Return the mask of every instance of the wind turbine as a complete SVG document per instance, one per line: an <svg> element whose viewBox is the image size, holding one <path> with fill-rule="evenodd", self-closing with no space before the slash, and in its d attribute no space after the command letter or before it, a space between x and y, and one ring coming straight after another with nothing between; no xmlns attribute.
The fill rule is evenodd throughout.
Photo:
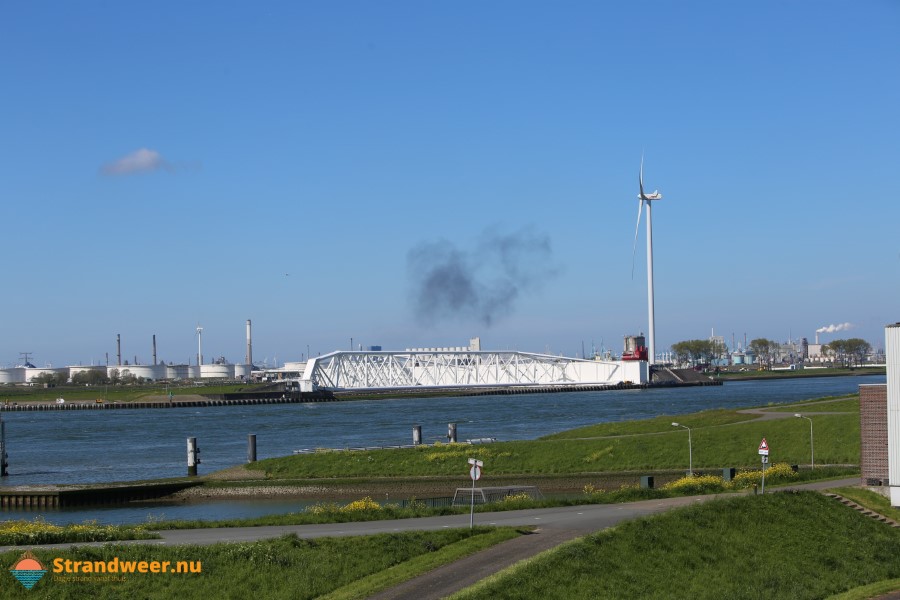
<svg viewBox="0 0 900 600"><path fill-rule="evenodd" d="M653 274L652 229L651 207L653 201L662 199L662 195L657 191L645 195L643 184L643 156L642 154L639 176L639 211L636 225L633 249L632 272L632 279L634 274L634 261L637 239L643 207L646 202L647 210L646 226L647 248L648 310L648 364L652 365L655 361L655 332Z"/></svg>

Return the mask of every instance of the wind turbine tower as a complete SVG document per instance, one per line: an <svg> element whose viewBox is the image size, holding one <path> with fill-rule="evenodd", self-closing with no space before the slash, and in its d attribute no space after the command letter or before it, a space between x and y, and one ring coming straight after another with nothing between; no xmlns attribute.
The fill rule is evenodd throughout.
<svg viewBox="0 0 900 600"><path fill-rule="evenodd" d="M202 327L198 325L196 329L197 334L198 338L198 352L197 357L198 363L197 361L198 366L202 365L203 356L202 355Z"/></svg>
<svg viewBox="0 0 900 600"><path fill-rule="evenodd" d="M662 195L657 191L645 195L643 184L643 157L642 155L639 177L639 211L636 226L633 250L632 275L634 266L634 256L643 206L646 204L647 270L648 306L648 365L653 365L655 361L655 311L654 304L653 271L652 228L652 219L651 212L652 202L662 199Z"/></svg>

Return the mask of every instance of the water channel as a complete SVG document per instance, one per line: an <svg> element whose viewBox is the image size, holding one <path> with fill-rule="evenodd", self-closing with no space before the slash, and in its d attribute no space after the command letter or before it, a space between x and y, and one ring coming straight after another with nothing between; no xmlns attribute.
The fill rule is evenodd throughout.
<svg viewBox="0 0 900 600"><path fill-rule="evenodd" d="M593 423L648 418L663 414L678 415L714 408L727 408L789 403L812 398L856 393L860 384L884 383L884 375L725 382L724 386L442 398L402 398L343 402L112 411L3 412L10 472L0 486L97 483L183 476L186 472L186 437L196 437L201 451L201 474L246 462L248 434L256 434L258 459L288 455L297 449L410 444L413 424L422 425L423 442L446 441L447 423L457 423L459 440L490 437L502 441L528 439ZM303 503L283 500L229 501L202 504L66 510L3 510L0 518L42 517L60 523L96 519L105 523L142 522L149 518L197 518L218 519L297 511Z"/></svg>

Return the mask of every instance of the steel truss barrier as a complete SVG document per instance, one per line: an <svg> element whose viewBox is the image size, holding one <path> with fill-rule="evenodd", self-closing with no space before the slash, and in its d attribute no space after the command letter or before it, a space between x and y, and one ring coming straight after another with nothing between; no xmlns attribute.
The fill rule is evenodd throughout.
<svg viewBox="0 0 900 600"><path fill-rule="evenodd" d="M622 382L644 383L646 379L646 364L635 361L596 361L521 352L476 352L472 351L452 352L355 352L339 351L308 360L302 379L309 380L315 389L342 390L441 387L573 385L611 385Z"/></svg>

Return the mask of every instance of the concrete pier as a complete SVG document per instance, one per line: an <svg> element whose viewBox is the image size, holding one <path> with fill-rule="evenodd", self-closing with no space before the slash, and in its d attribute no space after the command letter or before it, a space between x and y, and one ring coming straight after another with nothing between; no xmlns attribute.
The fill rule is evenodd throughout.
<svg viewBox="0 0 900 600"><path fill-rule="evenodd" d="M17 486L0 489L0 508L24 508L28 509L61 508L81 506L121 505L136 501L156 499L170 495L180 490L201 484L197 481L175 481L175 482L123 485L106 485L79 487L57 486Z"/></svg>

